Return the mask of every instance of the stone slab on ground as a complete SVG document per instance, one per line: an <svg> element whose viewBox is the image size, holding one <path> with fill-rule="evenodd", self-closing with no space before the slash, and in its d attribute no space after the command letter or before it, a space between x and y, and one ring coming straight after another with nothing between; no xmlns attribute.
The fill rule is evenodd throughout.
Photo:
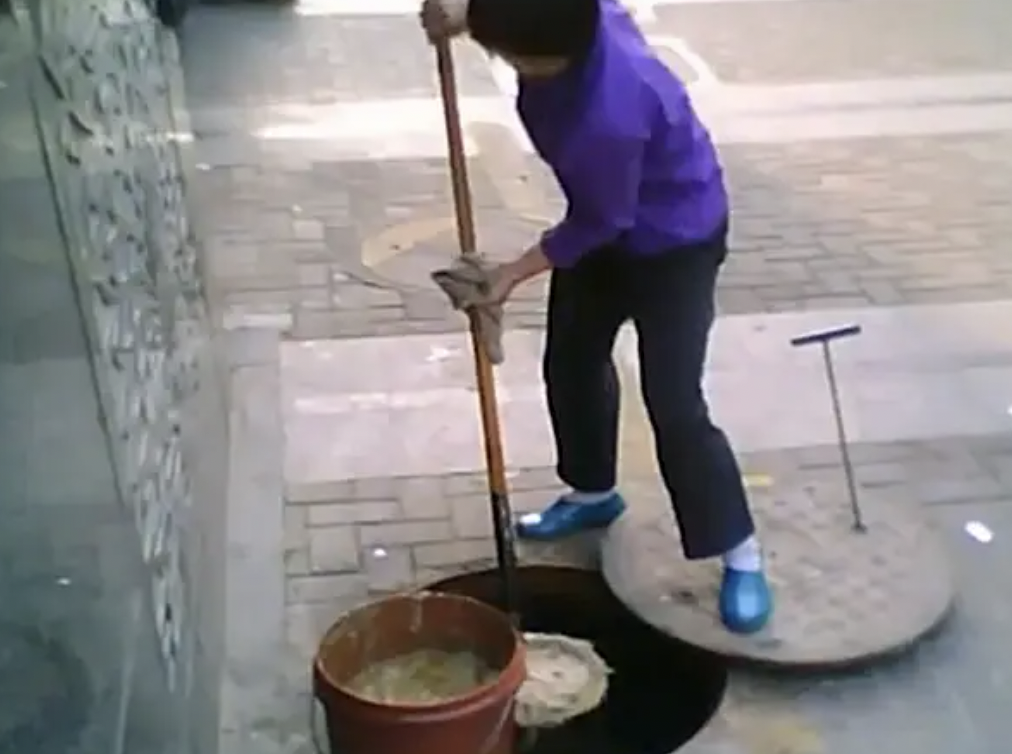
<svg viewBox="0 0 1012 754"><path fill-rule="evenodd" d="M1012 305L967 304L958 308L922 307L721 318L715 329L706 384L714 413L741 451L751 451L824 444L836 436L820 350L791 349L790 337L821 328L854 322L864 325L864 335L835 346L845 418L852 441L869 442L1002 432L1008 425L1007 387L1012 377L1009 331L999 323L1012 319ZM437 336L294 342L282 346L283 401L287 432L286 479L290 485L311 485L356 478L461 473L483 469L484 459L469 335L455 333ZM541 332L512 331L505 338L506 363L497 370L498 395L508 463L514 467L542 467L554 464L554 451L541 384ZM639 405L634 338L624 336L616 353L630 410L623 413L624 451L652 457L652 441Z"/></svg>
<svg viewBox="0 0 1012 754"><path fill-rule="evenodd" d="M656 20L647 26L679 37L706 62L720 80L730 82L781 82L928 75L939 73L967 73L996 70L1012 70L1012 32L1005 21L1005 6L992 0L891 2L872 0L823 0L816 2L766 3L673 4L656 7Z"/></svg>

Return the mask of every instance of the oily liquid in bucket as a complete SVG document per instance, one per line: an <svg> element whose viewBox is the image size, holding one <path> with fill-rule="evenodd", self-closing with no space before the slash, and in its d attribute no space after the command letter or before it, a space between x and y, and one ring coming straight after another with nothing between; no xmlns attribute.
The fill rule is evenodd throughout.
<svg viewBox="0 0 1012 754"><path fill-rule="evenodd" d="M434 704L461 696L495 679L496 674L482 658L470 651L451 651L423 648L370 664L349 682L346 688L357 696L375 702L387 704Z"/></svg>

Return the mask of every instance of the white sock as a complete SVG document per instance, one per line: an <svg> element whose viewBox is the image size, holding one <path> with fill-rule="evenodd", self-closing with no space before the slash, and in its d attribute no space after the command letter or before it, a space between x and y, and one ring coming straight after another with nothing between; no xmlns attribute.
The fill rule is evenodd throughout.
<svg viewBox="0 0 1012 754"><path fill-rule="evenodd" d="M563 496L566 501L578 504L593 504L600 503L605 501L615 494L615 489L613 488L606 491L593 492L572 490Z"/></svg>
<svg viewBox="0 0 1012 754"><path fill-rule="evenodd" d="M725 566L734 570L742 572L760 572L763 566L761 547L756 537L752 535L723 555L723 561Z"/></svg>

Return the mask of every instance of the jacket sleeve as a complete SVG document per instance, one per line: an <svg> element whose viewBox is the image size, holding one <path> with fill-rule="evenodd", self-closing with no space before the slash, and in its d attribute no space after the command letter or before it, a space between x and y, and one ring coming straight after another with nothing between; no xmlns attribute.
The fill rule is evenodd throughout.
<svg viewBox="0 0 1012 754"><path fill-rule="evenodd" d="M554 267L570 268L589 252L615 241L635 224L638 206L644 155L644 140L626 135L603 135L594 132L576 135L567 148L561 164L555 167L568 202L567 212L563 220L542 236L542 249Z"/></svg>

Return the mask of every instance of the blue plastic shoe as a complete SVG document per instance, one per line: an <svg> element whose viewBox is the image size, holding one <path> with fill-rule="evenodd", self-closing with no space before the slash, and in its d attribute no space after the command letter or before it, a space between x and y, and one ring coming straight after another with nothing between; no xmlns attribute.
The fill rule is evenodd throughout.
<svg viewBox="0 0 1012 754"><path fill-rule="evenodd" d="M517 523L517 533L519 537L532 540L549 541L561 539L585 531L606 528L624 512L626 504L619 492L598 503L574 503L562 498L540 513L522 515Z"/></svg>
<svg viewBox="0 0 1012 754"><path fill-rule="evenodd" d="M751 634L762 630L770 619L773 609L772 593L764 573L740 571L725 567L719 597L719 609L721 621L728 630L737 634Z"/></svg>

